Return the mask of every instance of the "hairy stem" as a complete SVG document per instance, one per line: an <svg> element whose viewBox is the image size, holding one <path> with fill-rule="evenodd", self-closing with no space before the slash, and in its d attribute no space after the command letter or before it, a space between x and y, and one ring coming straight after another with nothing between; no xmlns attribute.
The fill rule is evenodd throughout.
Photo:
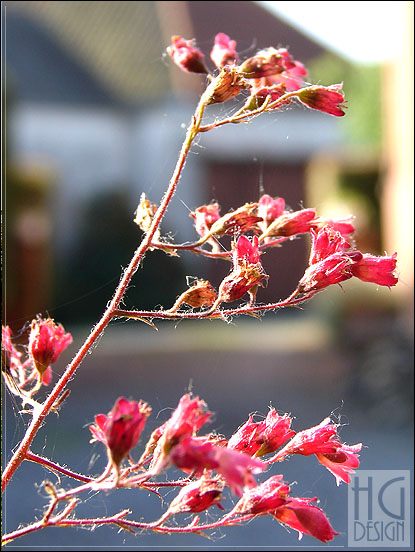
<svg viewBox="0 0 415 552"><path fill-rule="evenodd" d="M2 490L4 490L16 470L24 460L34 438L46 417L72 377L80 364L95 342L102 333L113 317L121 301L132 278L148 249L175 192L190 148L199 131L200 126L207 100L206 94L203 94L200 100L187 131L172 178L155 215L150 228L135 252L128 266L123 273L121 279L113 297L100 320L94 327L85 341L43 404L38 408L34 408L31 422L22 440L5 469L2 476Z"/></svg>

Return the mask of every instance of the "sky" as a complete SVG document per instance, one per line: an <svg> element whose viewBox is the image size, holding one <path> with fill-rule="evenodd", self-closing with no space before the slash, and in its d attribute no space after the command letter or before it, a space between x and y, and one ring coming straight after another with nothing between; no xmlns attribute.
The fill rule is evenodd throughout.
<svg viewBox="0 0 415 552"><path fill-rule="evenodd" d="M266 1L257 2L309 34L315 39L353 61L364 63L375 63L389 60L396 56L402 46L402 23L406 5L414 2L396 1Z"/></svg>

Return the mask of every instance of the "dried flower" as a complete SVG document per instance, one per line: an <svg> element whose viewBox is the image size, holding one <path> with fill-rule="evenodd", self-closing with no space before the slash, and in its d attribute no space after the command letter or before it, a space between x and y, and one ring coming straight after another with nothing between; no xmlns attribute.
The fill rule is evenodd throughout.
<svg viewBox="0 0 415 552"><path fill-rule="evenodd" d="M255 214L259 203L247 203L232 212L228 213L217 220L210 228L210 234L219 235L233 235L237 233L241 233L256 229L256 224L263 219Z"/></svg>
<svg viewBox="0 0 415 552"><path fill-rule="evenodd" d="M157 205L149 201L146 197L145 193L143 193L140 198L140 202L135 212L135 216L134 221L140 228L144 232L148 232L150 228L153 218L157 210Z"/></svg>
<svg viewBox="0 0 415 552"><path fill-rule="evenodd" d="M236 67L232 66L224 66L221 70L220 74L214 79L205 91L206 99L206 103L209 104L222 103L231 99L239 94L242 90L250 88L251 85L245 80Z"/></svg>
<svg viewBox="0 0 415 552"><path fill-rule="evenodd" d="M212 306L215 302L217 298L217 293L208 280L197 280L190 288L186 290L180 295L171 309L170 312L176 312L183 303L187 304L194 308L198 308L204 306Z"/></svg>

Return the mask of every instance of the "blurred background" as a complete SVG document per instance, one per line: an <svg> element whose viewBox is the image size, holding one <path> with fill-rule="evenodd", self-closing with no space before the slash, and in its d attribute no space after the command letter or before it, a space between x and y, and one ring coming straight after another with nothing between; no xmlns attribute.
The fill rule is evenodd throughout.
<svg viewBox="0 0 415 552"><path fill-rule="evenodd" d="M283 197L291 208L314 207L319 215L333 218L356 214L356 248L379 255L398 253L399 284L391 290L352 280L321 294L303 308L267 314L261 321L238 318L227 324L215 321L160 323L158 332L138 322L113 322L70 384L71 395L58 417L51 415L32 448L77 471L98 473L104 455L97 445L90 449L87 425L98 412L108 412L119 395L147 401L153 408L147 432L166 419L184 392L192 389L216 414L214 428L229 437L252 411L266 416L269 405L293 415L295 431L317 424L331 412L342 425L341 439L349 443L363 442L362 469L413 469L413 2L386 2L391 18L366 22L382 28L384 40L391 44L387 56L370 63L358 60L318 39L311 20L304 28L284 13L284 4L301 6L304 2L20 2L2 2L3 48L3 319L23 343L27 336L27 323L38 314L51 316L73 334L74 342L54 367L56 379L98 319L142 236L132 218L143 191L152 202L159 202L171 176L190 116L203 88L203 78L181 72L164 53L174 34L195 39L208 59L216 32L225 32L236 41L241 60L268 46L285 47L309 69L308 82L326 85L342 82L349 109L342 119L299 107L261 117L249 124L224 127L203 135L192 151L161 231L180 243L197 238L189 212L214 199L220 203L223 214L265 193ZM151 251L124 298L126 308L169 308L186 286L186 276L209 279L216 288L229 269L227 264L184 254L179 259ZM206 547L207 542L199 536L121 535L109 527L94 531L46 530L17 541L8 548L83 546L131 547ZM337 488L333 477L310 458L298 458L281 465L286 481L297 481L293 495L318 496L335 529L341 533L334 545L347 547L347 488ZM305 270L309 244L302 238L262 256L270 284L257 295L261 303L288 297ZM8 532L40 515L45 499L38 487L46 475L38 466L24 465L16 474L5 497L4 527ZM295 536L264 517L244 527L216 533L207 547L315 546L316 541L306 535L300 545ZM85 514L105 515L131 504L136 519L154 520L162 511L160 501L132 492L88 499ZM4 403L4 462L23 434L26 421L8 395ZM324 9L329 29L345 26L338 12ZM348 2L348 15L361 19L363 2ZM208 117L223 116L232 110L226 102L208 112ZM350 42L363 38L350 27Z"/></svg>

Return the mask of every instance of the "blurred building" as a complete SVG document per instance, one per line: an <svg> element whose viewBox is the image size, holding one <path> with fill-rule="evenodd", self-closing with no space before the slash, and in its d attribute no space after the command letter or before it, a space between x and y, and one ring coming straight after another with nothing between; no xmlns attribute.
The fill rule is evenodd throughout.
<svg viewBox="0 0 415 552"><path fill-rule="evenodd" d="M77 311L71 300L94 290L102 286L108 300L119 274L119 265L126 265L141 234L132 224L133 213L143 190L154 203L160 200L174 167L186 127L203 83L198 75L183 74L164 54L173 34L196 38L198 46L208 55L217 32L225 32L236 40L241 58L269 45L288 47L294 57L309 65L328 51L254 2L10 2L4 2L7 132L8 173L6 222L10 241L6 254L8 287L8 318L30 317L58 302L70 302L72 315ZM177 195L161 227L179 242L196 238L188 212L214 198L222 205L222 213L258 198L261 193L284 197L289 206L298 210L307 200L306 180L309 176L310 162L323 154L338 166L339 154L344 152L346 141L337 118L301 108L257 119L248 125L233 125L204 135L189 157ZM157 257L150 279L162 292L171 286L171 295L140 296L137 289L131 293L148 307L171 300L185 286L184 275L208 278L217 286L229 267L185 256L181 265L177 260ZM264 256L264 266L270 274L278 267L278 277L271 278L268 288L260 292L262 302L287 297L304 271L307 243L297 240ZM226 114L230 106L222 104L215 113ZM379 166L375 157L370 169L378 175ZM102 306L102 297L95 292L94 296ZM47 290L55 290L53 302ZM100 313L90 312L93 320Z"/></svg>

